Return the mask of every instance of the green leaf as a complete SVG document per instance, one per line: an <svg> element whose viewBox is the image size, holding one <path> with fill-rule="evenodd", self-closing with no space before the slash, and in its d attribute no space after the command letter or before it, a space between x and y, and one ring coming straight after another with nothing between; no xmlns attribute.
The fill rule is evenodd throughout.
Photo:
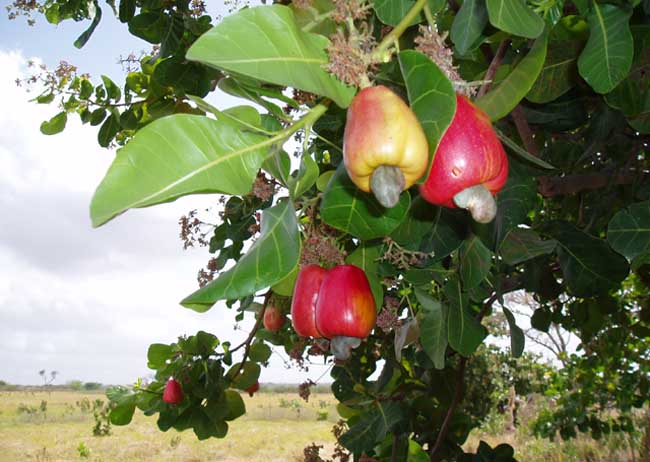
<svg viewBox="0 0 650 462"><path fill-rule="evenodd" d="M543 308L536 309L531 318L531 326L536 329L547 333L552 321L552 314L547 308Z"/></svg>
<svg viewBox="0 0 650 462"><path fill-rule="evenodd" d="M445 365L445 354L448 342L447 320L448 314L448 308L430 295L422 290L416 289L415 294L418 301L423 307L423 313L420 319L419 325L420 329L420 340L423 350L433 362L436 369L444 369Z"/></svg>
<svg viewBox="0 0 650 462"><path fill-rule="evenodd" d="M524 0L486 0L488 13L490 22L495 27L511 34L532 39L536 38L543 32L545 25L544 20L540 17L530 8L526 4Z"/></svg>
<svg viewBox="0 0 650 462"><path fill-rule="evenodd" d="M493 121L500 119L510 113L528 93L532 87L540 73L546 58L547 45L548 41L548 32L544 32L544 34L537 39L528 53L516 66L498 85L483 96L476 100L475 104L483 110L490 118Z"/></svg>
<svg viewBox="0 0 650 462"><path fill-rule="evenodd" d="M403 247L412 250L419 250L424 236L431 231L439 209L426 201L421 196L417 196L411 203L407 216L395 230L391 233L390 237Z"/></svg>
<svg viewBox="0 0 650 462"><path fill-rule="evenodd" d="M293 203L287 200L263 211L261 223L261 234L245 255L229 270L221 273L216 279L184 299L180 304L199 312L208 311L216 301L226 299L238 299L255 293L259 290L270 286L280 281L292 272L298 263L300 252L300 238Z"/></svg>
<svg viewBox="0 0 650 462"><path fill-rule="evenodd" d="M537 198L537 185L534 177L524 172L520 173L513 169L515 165L512 161L510 165L511 168L509 177L504 187L497 196L497 215L493 223L495 236L497 237L497 245L500 244L500 240L504 238L508 231L525 222L530 211L535 207Z"/></svg>
<svg viewBox="0 0 650 462"><path fill-rule="evenodd" d="M577 62L578 56L581 50L581 43L575 42L551 42L548 47L546 60L542 69L538 77L533 86L526 96L529 101L541 104L553 101L567 92L577 83Z"/></svg>
<svg viewBox="0 0 650 462"><path fill-rule="evenodd" d="M119 87L108 77L102 74L101 78L105 86L108 97L116 102L118 102L121 98L121 91Z"/></svg>
<svg viewBox="0 0 650 462"><path fill-rule="evenodd" d="M374 402L373 407L367 412L362 415L340 438L340 443L349 450L356 454L369 451L374 447L376 443L382 441L389 430L402 419L402 411L400 405L396 402L390 401Z"/></svg>
<svg viewBox="0 0 650 462"><path fill-rule="evenodd" d="M542 240L538 233L531 229L521 228L514 228L509 231L501 242L499 249L499 253L507 265L515 265L534 258L541 255L548 254L554 251L557 244L556 240Z"/></svg>
<svg viewBox="0 0 650 462"><path fill-rule="evenodd" d="M94 2L95 13L91 23L89 27L74 41L74 46L79 49L83 47L91 37L101 20L102 15L102 11L97 2Z"/></svg>
<svg viewBox="0 0 650 462"><path fill-rule="evenodd" d="M594 2L587 18L590 30L589 39L578 60L578 67L580 74L597 93L608 93L618 85L628 74L632 64L634 43L629 25L631 11L626 11L616 6L608 4L599 4Z"/></svg>
<svg viewBox="0 0 650 462"><path fill-rule="evenodd" d="M165 366L167 360L171 358L173 351L172 347L167 344L163 344L158 343L150 345L147 353L148 363L147 367L151 369L157 369L161 368Z"/></svg>
<svg viewBox="0 0 650 462"><path fill-rule="evenodd" d="M440 260L447 256L460 247L463 241L464 231L458 222L456 214L448 209L441 207L436 207L435 211L432 215L433 219L429 233L423 239L421 250L427 253L433 253L434 260Z"/></svg>
<svg viewBox="0 0 650 462"><path fill-rule="evenodd" d="M155 82L162 86L174 87L176 93L180 92L201 97L205 97L210 91L211 87L211 83L206 67L199 64L188 62L181 58L174 56L159 62L156 66L153 73L152 78ZM201 107L196 99L191 99Z"/></svg>
<svg viewBox="0 0 650 462"><path fill-rule="evenodd" d="M40 131L45 135L52 135L57 134L63 131L66 125L67 121L67 112L63 111L53 117L48 121L43 122L40 127Z"/></svg>
<svg viewBox="0 0 650 462"><path fill-rule="evenodd" d="M119 7L119 18L120 22L124 23L128 23L132 19L135 14L136 8L136 0L120 0Z"/></svg>
<svg viewBox="0 0 650 462"><path fill-rule="evenodd" d="M262 363L268 361L272 353L271 348L264 342L259 341L252 344L250 349L249 356L250 360L255 362Z"/></svg>
<svg viewBox="0 0 650 462"><path fill-rule="evenodd" d="M377 274L379 261L378 261L382 254L382 243L372 243L363 242L345 259L346 263L354 265L362 269L368 278L369 282L375 301L378 312L383 305L383 287Z"/></svg>
<svg viewBox="0 0 650 462"><path fill-rule="evenodd" d="M225 399L227 404L228 410L225 420L230 421L234 420L246 413L245 404L239 392L229 389L225 391Z"/></svg>
<svg viewBox="0 0 650 462"><path fill-rule="evenodd" d="M160 44L169 26L169 16L163 13L161 9L157 11L153 11L143 12L133 17L128 23L129 32L133 35L153 44Z"/></svg>
<svg viewBox="0 0 650 462"><path fill-rule="evenodd" d="M553 221L546 224L541 231L557 240L558 244L556 251L560 261L560 265L569 291L576 296L585 297L600 294L619 286L620 282L628 275L629 267L625 258L611 249L607 242L585 233L567 222Z"/></svg>
<svg viewBox="0 0 650 462"><path fill-rule="evenodd" d="M450 36L459 54L464 55L477 46L482 35L482 32L488 21L488 14L484 0L465 0L455 17L451 29Z"/></svg>
<svg viewBox="0 0 650 462"><path fill-rule="evenodd" d="M289 182L291 170L291 159L288 153L283 150L278 150L271 156L266 159L262 165L262 168L272 175L273 177L284 185L287 186Z"/></svg>
<svg viewBox="0 0 650 462"><path fill-rule="evenodd" d="M452 120L456 110L456 96L452 84L437 66L424 54L411 50L406 50L399 54L400 68L406 84L410 106L415 113L425 133L429 146L429 165L430 165L439 142Z"/></svg>
<svg viewBox="0 0 650 462"><path fill-rule="evenodd" d="M183 14L178 11L171 15L171 18L161 41L159 53L159 57L166 57L175 53L179 46L183 36L185 29Z"/></svg>
<svg viewBox="0 0 650 462"><path fill-rule="evenodd" d="M323 66L329 62L325 49L329 43L328 39L320 35L303 32L296 22L293 11L288 6L274 5L243 9L233 15L226 17L217 25L198 39L187 52L187 59L201 62L207 65L245 75L279 85L288 86L331 98L341 107L347 107L355 93L355 89L347 86L325 71Z"/></svg>
<svg viewBox="0 0 650 462"><path fill-rule="evenodd" d="M505 146L509 148L513 152L525 161L529 162L538 167L549 170L554 170L557 168L552 165L536 156L532 155L520 146L514 141L505 135L502 131L495 127L494 129L498 136Z"/></svg>
<svg viewBox="0 0 650 462"><path fill-rule="evenodd" d="M273 140L269 138L233 127L231 123L200 116L176 114L155 121L140 130L126 146L118 151L116 158L96 191L91 204L91 214L93 226L97 227L130 208L143 207L174 200L188 194L212 192L241 195L249 192L256 174Z"/></svg>
<svg viewBox="0 0 650 462"><path fill-rule="evenodd" d="M303 155L299 169L295 176L290 178L288 182L288 187L291 197L295 199L300 197L314 185L319 175L319 167L308 152Z"/></svg>
<svg viewBox="0 0 650 462"><path fill-rule="evenodd" d="M104 147L108 147L119 131L121 126L119 117L113 112L107 119L105 119L98 132L98 142L100 146Z"/></svg>
<svg viewBox="0 0 650 462"><path fill-rule="evenodd" d="M261 369L259 364L252 362L246 362L240 371L240 363L236 363L231 367L226 375L232 382L232 387L240 390L244 390L252 386L257 383L260 375ZM235 375L239 370L239 374L236 377Z"/></svg>
<svg viewBox="0 0 650 462"><path fill-rule="evenodd" d="M516 358L520 357L523 353L525 344L525 337L522 329L518 326L517 326L515 318L511 311L507 308L503 306L503 311L507 320L510 329L511 345L511 352L512 356Z"/></svg>
<svg viewBox="0 0 650 462"><path fill-rule="evenodd" d="M320 210L323 221L333 227L351 234L363 240L373 239L387 235L401 223L407 213L410 203L410 197L407 191L402 194L397 205L389 209L384 208L373 196L358 189L354 183L350 180L342 162L336 173L329 182L328 187L323 196Z"/></svg>
<svg viewBox="0 0 650 462"><path fill-rule="evenodd" d="M478 347L483 341L487 334L485 327L478 322L468 311L467 307L468 299L468 295L462 291L460 282L457 278L453 278L444 286L443 290L450 304L448 315L448 338L449 344L452 348L463 356L467 357L474 353Z"/></svg>
<svg viewBox="0 0 650 462"><path fill-rule="evenodd" d="M492 253L475 234L464 240L460 248L459 255L460 274L464 289L468 291L476 287L486 278L490 271L492 264Z"/></svg>
<svg viewBox="0 0 650 462"><path fill-rule="evenodd" d="M416 0L375 0L373 3L373 8L375 11L377 18L383 23L392 26L396 26L411 9L416 4ZM441 10L445 2L444 0L429 0L428 3L430 9L433 14L435 14ZM422 14L418 14L411 22L410 25L416 24L424 20Z"/></svg>
<svg viewBox="0 0 650 462"><path fill-rule="evenodd" d="M650 201L632 204L616 213L609 222L607 233L607 239L610 245L614 250L623 255L630 261L638 256L650 251Z"/></svg>
<svg viewBox="0 0 650 462"><path fill-rule="evenodd" d="M118 401L116 406L111 409L109 414L110 422L114 425L128 425L131 421L135 411L137 396L136 394L130 394L125 396L124 396Z"/></svg>

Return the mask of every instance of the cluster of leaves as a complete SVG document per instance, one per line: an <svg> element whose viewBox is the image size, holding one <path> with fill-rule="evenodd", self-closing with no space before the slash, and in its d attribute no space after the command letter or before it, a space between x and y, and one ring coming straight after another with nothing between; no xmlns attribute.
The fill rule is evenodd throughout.
<svg viewBox="0 0 650 462"><path fill-rule="evenodd" d="M455 2L398 0L363 2L304 1L244 9L208 29L211 21L187 15L187 4L119 2L120 19L128 23L130 33L161 46L157 55L142 60L142 72L127 76L128 92L143 74L141 101L128 100L118 119L131 110L143 112L92 199L92 224L100 226L127 210L167 202L188 194L209 192L230 195L222 223L215 226L209 247L218 254L213 280L181 301L182 306L202 312L224 299L240 313L257 310L259 320L244 347L242 363L224 372L233 350L204 332L167 346L153 345L148 355L157 380L145 387L112 391L114 424L127 424L136 406L148 414L159 413L159 428L193 428L200 438L225 435L228 421L245 411L236 391L257 378L264 355L253 357L252 345L280 344L296 360L324 352L318 345L297 337L288 325L276 335L259 328L262 310L254 298L268 290L290 297L307 236L324 236L367 274L379 308L389 299L392 320L369 337L346 363L332 367L333 390L349 429L338 439L357 459L513 461L512 447L480 445L476 454L466 454L461 445L488 410L482 401L500 373L475 372L486 364L475 354L489 332L480 321L500 309L508 322L513 357L523 354L524 335L502 294L520 288L532 293L539 306L532 317L533 327L543 331L553 322L579 334L584 344L625 342L621 350L602 348L575 357L577 373L556 388L561 395L580 394L570 416L591 410L596 399L622 408L645 403L648 395L637 362L627 349L644 352L643 335L628 337L634 311L622 284L631 270L640 275L650 248L650 207L646 160L650 90L647 80L650 4L629 0L606 3L578 1L465 0L459 8ZM419 198L417 187L403 193L396 207L385 209L351 182L340 159L345 111L357 89L345 84L351 52L377 84L386 84L409 101L427 136L431 158L455 111L455 88L464 83L451 79L430 57L416 49L454 59L456 75L468 82L488 80L475 102L492 120L510 155L510 176L498 199L498 217L488 225L475 224L464 211L437 208ZM203 100L219 79L218 88L265 109L263 114L250 105L219 111ZM170 375L179 378L188 397L178 408L161 403L160 391ZM524 390L538 389L540 368L518 378L518 365L505 367L507 378ZM568 437L575 422L559 411L545 419L548 437L558 428ZM273 194L263 198L250 192L260 175L272 176ZM300 137L296 170L282 146L296 135ZM150 117L149 103L172 102L168 117ZM622 380L634 402L610 399ZM601 378L598 364L610 370L609 360L624 372L612 378ZM586 394L572 386L579 376L600 390ZM261 211L259 234L243 256L243 248ZM377 380L369 380L382 358L385 362ZM286 97L285 88L294 88L295 99ZM157 72L171 79L160 82Z"/></svg>
<svg viewBox="0 0 650 462"><path fill-rule="evenodd" d="M107 395L115 405L110 413L111 424L120 425L129 424L137 406L145 415L158 414L157 426L163 431L173 428L179 431L191 428L199 439L214 437L224 438L228 430L228 423L245 413L245 404L237 390L245 390L257 382L261 370L260 365L267 362L271 354L270 348L262 342L245 343L247 362L233 364L232 354L237 348L231 348L228 342L221 343L214 335L201 331L195 335L179 338L178 342L171 344L151 344L148 353L148 367L157 371L156 380L148 384L138 382L132 390L125 387L115 387L108 390ZM162 391L168 377L173 377L183 385L184 401L177 405L168 405L162 401Z"/></svg>

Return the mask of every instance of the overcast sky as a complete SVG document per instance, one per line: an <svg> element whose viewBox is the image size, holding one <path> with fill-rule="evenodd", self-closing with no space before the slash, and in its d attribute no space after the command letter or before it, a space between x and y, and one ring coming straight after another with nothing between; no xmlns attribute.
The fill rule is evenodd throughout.
<svg viewBox="0 0 650 462"><path fill-rule="evenodd" d="M92 230L88 212L91 196L114 157L114 152L100 148L96 141L97 127L81 126L76 115L71 117L63 134L47 137L39 133L39 124L59 112L55 107L27 102L35 96L16 86L15 79L28 76L27 59L43 60L51 69L63 58L96 78L103 73L123 82L118 57L150 46L119 32L123 28L108 13L87 47L79 53L71 44L85 26L72 23L55 28L41 19L34 29L21 22L0 18L0 129L0 360L0 380L22 384L40 383L39 369L59 371L55 384L75 380L125 384L150 373L146 366L146 354L149 343L174 341L179 335L205 330L233 343L244 339L246 332L233 330L233 312L221 305L201 315L178 305L178 301L197 288L196 274L210 256L205 248L183 251L179 236L178 218L189 210L213 205L217 196L190 196L169 204L129 211L101 228ZM325 368L312 366L309 375L295 369L287 371L278 357L274 357L269 368L262 372L262 382L299 382L320 377ZM232 101L213 101L222 107L232 105ZM250 319L242 327L251 327Z"/></svg>

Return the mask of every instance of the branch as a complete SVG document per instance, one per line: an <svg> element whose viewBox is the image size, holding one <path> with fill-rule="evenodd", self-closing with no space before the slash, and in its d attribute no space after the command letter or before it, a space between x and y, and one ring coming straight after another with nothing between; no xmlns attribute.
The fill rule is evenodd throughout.
<svg viewBox="0 0 650 462"><path fill-rule="evenodd" d="M384 54L393 43L396 42L403 33L410 25L410 24L425 6L427 0L417 0L417 1L396 27L389 32L382 40L373 52L373 58L379 62L383 62Z"/></svg>
<svg viewBox="0 0 650 462"><path fill-rule="evenodd" d="M517 128L519 135L522 140L527 151L536 157L539 157L539 149L534 140L533 134L527 121L525 114L521 105L517 105L511 113L511 115Z"/></svg>
<svg viewBox="0 0 650 462"><path fill-rule="evenodd" d="M454 395L442 425L436 441L430 453L430 458L431 462L436 462L438 460L438 453L447 434L448 433L450 424L456 409L462 398L462 386L464 379L465 369L468 358L462 357L459 364L459 367L456 374L456 381Z"/></svg>
<svg viewBox="0 0 650 462"><path fill-rule="evenodd" d="M584 190L589 190L600 189L612 185L628 185L634 183L639 177L643 183L648 177L649 173L631 170L611 174L599 173L576 174L572 175L551 177L545 176L538 177L538 190L541 195L545 197L551 197L578 193Z"/></svg>
<svg viewBox="0 0 650 462"><path fill-rule="evenodd" d="M257 332L261 326L263 321L268 299L270 297L271 291L269 290L265 295L264 305L263 303L262 308L258 313L258 316L255 324L244 343L241 344L232 350L230 350L230 353L234 352L243 347L245 347L243 356L236 373L233 374L233 378L237 377L240 373L245 363L248 358L249 353L252 342Z"/></svg>
<svg viewBox="0 0 650 462"><path fill-rule="evenodd" d="M496 53L492 59L489 66L483 79L486 83L482 85L478 92L477 97L485 95L490 88L492 81L502 61L506 51L510 43L509 39L502 41L499 46Z"/></svg>
<svg viewBox="0 0 650 462"><path fill-rule="evenodd" d="M449 430L450 424L457 407L462 399L462 387L464 379L465 369L468 358L461 356L456 376L456 381L454 395L434 445L430 452L430 458L431 462L437 462L438 453ZM477 314L476 319L480 322L490 307L498 298L500 292L495 292L484 304L480 312ZM503 289L507 292L517 286L517 282L513 279L505 282Z"/></svg>

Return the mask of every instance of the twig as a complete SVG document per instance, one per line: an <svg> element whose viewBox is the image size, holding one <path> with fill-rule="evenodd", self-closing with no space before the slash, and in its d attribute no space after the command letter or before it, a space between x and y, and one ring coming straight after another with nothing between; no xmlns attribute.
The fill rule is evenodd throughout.
<svg viewBox="0 0 650 462"><path fill-rule="evenodd" d="M468 358L462 357L459 363L459 367L456 374L456 381L454 394L453 398L442 425L436 441L431 451L430 456L431 462L436 462L438 453L449 430L449 427L456 409L462 398L462 385L464 380L465 368Z"/></svg>
<svg viewBox="0 0 650 462"><path fill-rule="evenodd" d="M239 346L229 352L237 351L240 347L245 347L243 356L236 373L233 374L233 379L238 377L245 363L248 358L249 353L252 342L257 332L261 326L263 321L268 299L271 294L270 289L265 295L265 300L261 310L258 312L258 316L255 324L244 343L240 344Z"/></svg>
<svg viewBox="0 0 650 462"><path fill-rule="evenodd" d="M592 173L550 177L546 176L538 177L538 192L545 197L551 197L572 194L587 190L600 189L612 185L626 185L634 183L639 177L642 182L646 180L650 174L633 170L629 170L611 174L601 173Z"/></svg>
<svg viewBox="0 0 650 462"><path fill-rule="evenodd" d="M379 62L383 61L385 52L393 45L410 25L410 24L425 6L427 0L417 0L415 4L396 26L385 36L373 52L373 58Z"/></svg>
<svg viewBox="0 0 650 462"><path fill-rule="evenodd" d="M512 110L511 115L517 128L519 135L522 140L527 151L536 157L539 157L539 149L534 140L533 134L527 121L525 114L521 105L518 105Z"/></svg>
<svg viewBox="0 0 650 462"><path fill-rule="evenodd" d="M510 39L506 39L501 42L498 48L496 53L492 59L490 64L483 79L486 83L483 84L479 90L477 97L480 97L486 94L490 87L493 79L499 66L500 66L506 51L510 43Z"/></svg>
<svg viewBox="0 0 650 462"><path fill-rule="evenodd" d="M396 434L394 432L393 437L391 455L391 462L397 462L398 460L398 450L397 452L398 447L397 443L398 439Z"/></svg>

